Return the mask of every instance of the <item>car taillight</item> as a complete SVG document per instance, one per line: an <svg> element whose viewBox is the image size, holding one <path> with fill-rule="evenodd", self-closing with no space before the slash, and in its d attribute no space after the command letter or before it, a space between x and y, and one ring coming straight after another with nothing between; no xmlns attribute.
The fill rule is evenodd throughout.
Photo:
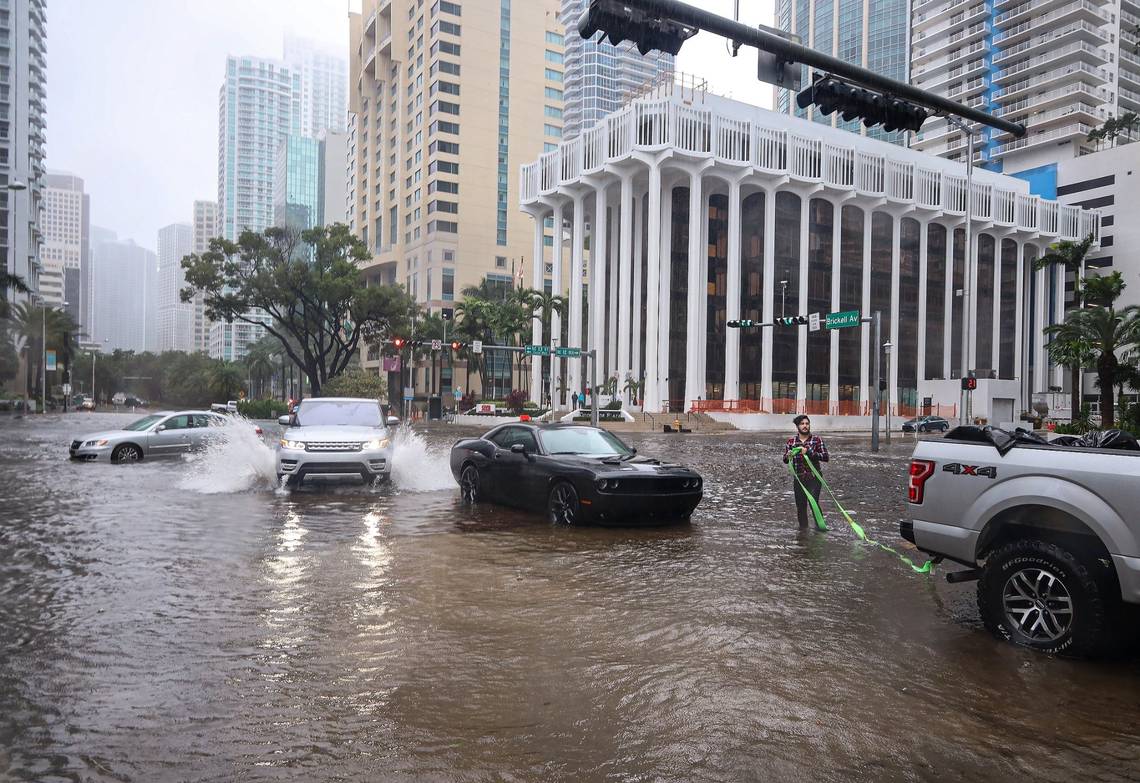
<svg viewBox="0 0 1140 783"><path fill-rule="evenodd" d="M908 487L908 502L915 504L922 504L924 495L924 484L934 472L935 462L928 460L913 459L910 464Z"/></svg>

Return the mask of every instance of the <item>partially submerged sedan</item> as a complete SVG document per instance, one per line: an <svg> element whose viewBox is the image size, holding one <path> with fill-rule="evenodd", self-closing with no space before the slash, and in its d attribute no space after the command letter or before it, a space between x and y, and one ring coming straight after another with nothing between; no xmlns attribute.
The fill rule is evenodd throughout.
<svg viewBox="0 0 1140 783"><path fill-rule="evenodd" d="M511 423L494 428L481 437L459 440L451 449L450 466L466 502L491 501L545 512L550 522L561 524L597 523L662 522L687 521L702 498L702 477L691 469L642 456L607 430L582 425Z"/></svg>
<svg viewBox="0 0 1140 783"><path fill-rule="evenodd" d="M219 436L219 429L230 424L230 419L205 411L159 412L145 416L119 429L86 434L77 438L69 444L70 458L88 461L107 460L118 463L134 462L147 458L175 456L205 447L212 438ZM261 428L254 425L256 433L261 435Z"/></svg>

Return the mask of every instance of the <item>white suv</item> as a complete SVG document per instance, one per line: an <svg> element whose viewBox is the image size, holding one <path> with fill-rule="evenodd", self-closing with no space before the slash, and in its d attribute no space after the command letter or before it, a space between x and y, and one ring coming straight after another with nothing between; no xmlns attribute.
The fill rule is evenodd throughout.
<svg viewBox="0 0 1140 783"><path fill-rule="evenodd" d="M376 400L352 398L309 398L296 405L291 416L282 416L278 421L287 427L281 437L277 452L277 475L279 480L284 476L289 484L299 484L307 478L358 476L366 483L378 478L385 480L390 479L392 464L391 434L387 428L380 404Z"/></svg>

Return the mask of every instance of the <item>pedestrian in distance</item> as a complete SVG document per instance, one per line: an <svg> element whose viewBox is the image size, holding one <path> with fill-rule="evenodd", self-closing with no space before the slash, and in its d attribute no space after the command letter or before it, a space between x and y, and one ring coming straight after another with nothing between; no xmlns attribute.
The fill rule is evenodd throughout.
<svg viewBox="0 0 1140 783"><path fill-rule="evenodd" d="M829 461L829 455L822 438L811 433L810 417L801 413L793 419L797 434L787 440L784 451L783 462L791 465L797 480L792 481L800 531L809 527L809 502L804 490L810 493L817 506L822 484L810 467L814 465L816 472L820 471L820 463Z"/></svg>
<svg viewBox="0 0 1140 783"><path fill-rule="evenodd" d="M578 409L579 405L579 393L575 390L572 394L572 404L574 410Z"/></svg>

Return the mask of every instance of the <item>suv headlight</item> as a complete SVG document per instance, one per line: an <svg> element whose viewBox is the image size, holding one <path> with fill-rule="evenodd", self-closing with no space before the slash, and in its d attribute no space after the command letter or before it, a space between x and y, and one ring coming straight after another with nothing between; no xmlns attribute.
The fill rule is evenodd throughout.
<svg viewBox="0 0 1140 783"><path fill-rule="evenodd" d="M281 439L280 442L281 447L288 449L304 450L306 444L302 441Z"/></svg>
<svg viewBox="0 0 1140 783"><path fill-rule="evenodd" d="M390 443L390 438L377 438L365 442L362 444L362 448L367 450L384 449L389 447Z"/></svg>

